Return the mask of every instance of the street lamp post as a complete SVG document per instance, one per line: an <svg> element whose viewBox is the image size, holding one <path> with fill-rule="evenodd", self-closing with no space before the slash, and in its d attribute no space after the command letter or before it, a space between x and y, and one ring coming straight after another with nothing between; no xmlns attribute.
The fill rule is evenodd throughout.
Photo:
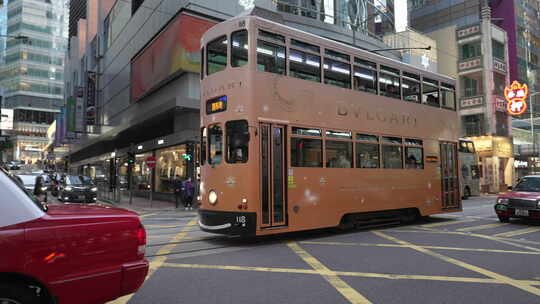
<svg viewBox="0 0 540 304"><path fill-rule="evenodd" d="M529 113L530 111L530 122L532 141L532 156L535 157L536 153L536 147L535 149L536 141L534 131L534 123L533 116L534 112L533 101L533 96L540 94L540 91L536 92L534 92L529 95L530 108ZM534 166L533 167L531 163L531 169L535 171ZM536 172L531 172L534 173Z"/></svg>

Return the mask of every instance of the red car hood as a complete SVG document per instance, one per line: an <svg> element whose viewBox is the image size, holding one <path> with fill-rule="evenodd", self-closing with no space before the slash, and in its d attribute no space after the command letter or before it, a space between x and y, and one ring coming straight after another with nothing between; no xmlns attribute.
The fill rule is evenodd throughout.
<svg viewBox="0 0 540 304"><path fill-rule="evenodd" d="M512 191L500 195L499 197L502 198L515 198L534 199L540 199L540 193L538 192L530 192L516 191Z"/></svg>
<svg viewBox="0 0 540 304"><path fill-rule="evenodd" d="M139 216L135 212L124 209L103 205L93 204L68 204L70 203L62 204L56 203L46 204L48 205L47 215L54 217L70 217L75 216L75 217L112 216Z"/></svg>

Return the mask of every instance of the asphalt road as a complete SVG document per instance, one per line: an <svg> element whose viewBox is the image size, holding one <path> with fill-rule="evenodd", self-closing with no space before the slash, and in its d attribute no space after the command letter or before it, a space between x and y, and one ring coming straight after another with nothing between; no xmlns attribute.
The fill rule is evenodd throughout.
<svg viewBox="0 0 540 304"><path fill-rule="evenodd" d="M493 211L494 197L477 197L464 201L464 212L430 217L409 225L394 225L389 227L365 228L341 233L322 231L244 241L205 233L198 229L196 212L140 210L148 235L147 257L151 262L151 269L145 283L137 293L110 303L161 303L165 304L182 303L333 303L540 303L540 224L514 220L508 224L499 223Z"/></svg>

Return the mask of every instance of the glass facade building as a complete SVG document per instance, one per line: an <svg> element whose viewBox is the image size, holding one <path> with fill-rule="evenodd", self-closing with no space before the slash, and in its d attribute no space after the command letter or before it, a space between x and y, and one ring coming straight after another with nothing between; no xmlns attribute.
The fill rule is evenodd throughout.
<svg viewBox="0 0 540 304"><path fill-rule="evenodd" d="M14 128L11 132L10 139L13 143L13 150L8 158L24 160L29 163L35 163L41 160L43 148L47 145L46 132L47 128L54 121L54 113L58 113L63 105L64 83L64 61L67 39L67 31L68 11L64 0L6 0L0 12L0 21L3 35L8 35L1 41L1 51L2 65L0 69L0 83L4 97L3 107L15 109Z"/></svg>

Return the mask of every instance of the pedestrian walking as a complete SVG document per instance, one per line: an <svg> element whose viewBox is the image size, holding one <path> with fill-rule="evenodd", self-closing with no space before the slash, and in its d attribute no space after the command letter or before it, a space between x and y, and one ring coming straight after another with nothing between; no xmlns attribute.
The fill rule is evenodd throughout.
<svg viewBox="0 0 540 304"><path fill-rule="evenodd" d="M182 202L185 206L185 202L183 202L183 195L184 186L182 181L178 175L175 178L173 185L174 189L175 203L177 209L179 205L179 202Z"/></svg>
<svg viewBox="0 0 540 304"><path fill-rule="evenodd" d="M191 180L191 178L188 178L184 183L184 201L186 210L191 210L193 209L192 205L194 194L194 186Z"/></svg>

